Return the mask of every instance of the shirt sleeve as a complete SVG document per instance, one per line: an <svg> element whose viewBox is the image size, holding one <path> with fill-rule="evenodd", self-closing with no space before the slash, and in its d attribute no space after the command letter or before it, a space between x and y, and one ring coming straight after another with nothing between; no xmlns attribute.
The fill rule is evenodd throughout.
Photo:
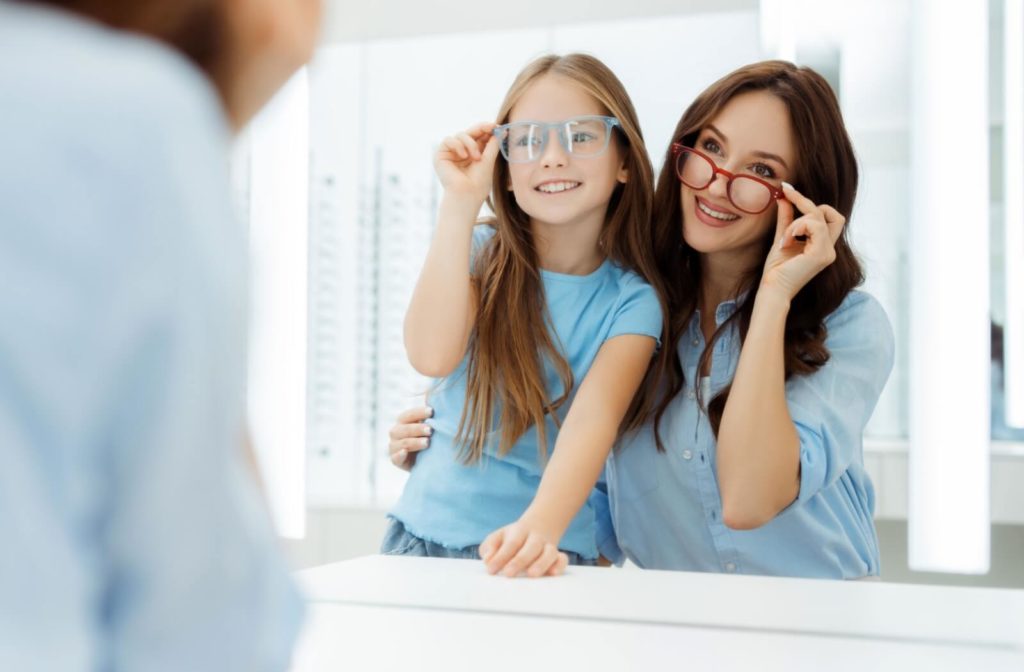
<svg viewBox="0 0 1024 672"><path fill-rule="evenodd" d="M867 293L855 292L826 320L827 331L826 345L830 353L830 360L812 375L791 377L786 386L787 404L798 434L800 445L800 488L796 504L804 502L835 482L853 464L863 461L863 432L892 369L894 358L894 337L888 318L879 303Z"/></svg>
<svg viewBox="0 0 1024 672"><path fill-rule="evenodd" d="M108 561L105 583L110 643L116 670L287 670L304 609L278 545L264 500L244 459L247 297L246 242L231 216L220 128L200 110L178 109L175 124L184 129L205 129L205 133L161 132L144 144L153 155L145 164L154 172L141 185L131 216L139 231L130 281L110 302L124 335L111 359L111 370L119 373L108 390L111 499L102 544Z"/></svg>
<svg viewBox="0 0 1024 672"><path fill-rule="evenodd" d="M14 544L0 553L0 669L84 669L200 672L287 669L305 608L280 551L267 510L243 458L246 304L245 238L231 219L226 168L227 130L210 84L177 56L147 51L113 62L91 104L75 105L76 123L26 123L0 171L0 266L11 272L16 284L0 283L0 311L9 322L0 338L0 535ZM7 616L16 613L23 642L8 639ZM29 665L6 665L21 649Z"/></svg>
<svg viewBox="0 0 1024 672"><path fill-rule="evenodd" d="M634 274L628 274L625 278L622 296L605 340L622 335L641 335L653 337L660 348L663 320L663 315L660 302L654 289Z"/></svg>

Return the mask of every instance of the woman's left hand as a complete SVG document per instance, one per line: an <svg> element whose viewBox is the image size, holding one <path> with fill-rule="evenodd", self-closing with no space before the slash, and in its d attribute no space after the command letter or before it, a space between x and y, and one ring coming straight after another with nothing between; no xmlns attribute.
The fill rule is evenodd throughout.
<svg viewBox="0 0 1024 672"><path fill-rule="evenodd" d="M841 235L846 219L830 205L817 205L788 184L783 182L785 200L779 200L775 241L765 263L759 292L768 289L779 292L785 300L790 301L817 274L836 259L835 244ZM794 221L794 208L802 215ZM796 236L805 236L805 241L796 240Z"/></svg>

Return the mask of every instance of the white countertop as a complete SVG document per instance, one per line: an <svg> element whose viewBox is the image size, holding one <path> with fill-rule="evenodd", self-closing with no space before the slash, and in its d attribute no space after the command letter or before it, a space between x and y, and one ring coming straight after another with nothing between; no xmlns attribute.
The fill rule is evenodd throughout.
<svg viewBox="0 0 1024 672"><path fill-rule="evenodd" d="M573 567L563 577L533 580L488 576L478 561L370 556L300 572L299 576L311 601L311 616L296 658L295 671L347 669L369 670L544 669L571 667L626 670L663 667L704 669L855 670L947 670L1024 671L1024 591L758 577Z"/></svg>

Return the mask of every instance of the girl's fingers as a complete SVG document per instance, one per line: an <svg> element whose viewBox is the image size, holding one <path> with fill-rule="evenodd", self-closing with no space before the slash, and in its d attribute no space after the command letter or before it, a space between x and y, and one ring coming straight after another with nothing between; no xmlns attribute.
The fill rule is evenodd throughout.
<svg viewBox="0 0 1024 672"><path fill-rule="evenodd" d="M804 215L809 215L817 212L817 207L815 203L803 195L787 182L782 183L784 193L787 199Z"/></svg>
<svg viewBox="0 0 1024 672"><path fill-rule="evenodd" d="M519 550L506 565L503 572L505 576L512 578L517 576L531 566L544 551L545 542L535 535L529 535Z"/></svg>
<svg viewBox="0 0 1024 672"><path fill-rule="evenodd" d="M492 546L493 550L489 555L486 561L487 569L491 574L495 574L507 565L507 564L519 551L525 541L525 536L520 533L516 533L513 528L505 531L501 545L496 547Z"/></svg>
<svg viewBox="0 0 1024 672"><path fill-rule="evenodd" d="M415 408L408 409L400 413L397 418L397 424L402 425L412 423L417 423L433 416L433 409L429 405Z"/></svg>
<svg viewBox="0 0 1024 672"><path fill-rule="evenodd" d="M433 429L430 425L418 423L395 424L389 431L389 438L393 441L404 439L424 437L428 437L432 435Z"/></svg>
<svg viewBox="0 0 1024 672"><path fill-rule="evenodd" d="M482 544L481 543L478 549L479 554L485 562L488 560L489 556L493 554L495 548L496 548L502 544L504 536L504 529L499 529L487 536Z"/></svg>
<svg viewBox="0 0 1024 672"><path fill-rule="evenodd" d="M541 553L535 561L527 568L526 573L528 577L535 578L543 576L558 562L559 550L551 544L545 544Z"/></svg>
<svg viewBox="0 0 1024 672"><path fill-rule="evenodd" d="M421 451L429 447L429 438L409 438L391 442L396 449L412 453Z"/></svg>
<svg viewBox="0 0 1024 672"><path fill-rule="evenodd" d="M468 133L462 132L456 136L467 152L469 156L475 160L480 159L480 148L476 139L470 136Z"/></svg>
<svg viewBox="0 0 1024 672"><path fill-rule="evenodd" d="M460 159L466 159L469 155L463 143L454 137L446 137L442 142L442 146L449 152Z"/></svg>
<svg viewBox="0 0 1024 672"><path fill-rule="evenodd" d="M557 576L564 573L568 565L568 558L567 554L563 552L559 552L558 557L555 564L550 568L546 574L548 576Z"/></svg>
<svg viewBox="0 0 1024 672"><path fill-rule="evenodd" d="M482 157L484 161L493 164L499 151L499 142L497 138L491 135L484 146Z"/></svg>
<svg viewBox="0 0 1024 672"><path fill-rule="evenodd" d="M482 122L469 127L466 131L470 136L479 141L493 134L493 129L498 125L493 122Z"/></svg>

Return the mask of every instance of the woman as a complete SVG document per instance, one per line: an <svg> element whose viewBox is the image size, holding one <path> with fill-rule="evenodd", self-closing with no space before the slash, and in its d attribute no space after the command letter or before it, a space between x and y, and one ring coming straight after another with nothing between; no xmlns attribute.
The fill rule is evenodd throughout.
<svg viewBox="0 0 1024 672"><path fill-rule="evenodd" d="M665 158L656 190L653 241L669 296L670 338L679 357L666 368L669 384L660 406L644 427L623 437L608 464L609 497L616 535L624 554L642 567L834 578L865 578L879 574L878 546L872 518L875 492L863 467L862 433L893 365L893 336L886 316L874 298L853 289L864 279L845 230L858 185L856 160L833 92L817 72L774 60L740 68L707 88L683 114ZM392 432L392 460L403 465L424 435L423 412L409 411Z"/></svg>
<svg viewBox="0 0 1024 672"><path fill-rule="evenodd" d="M244 421L246 243L242 231L232 224L226 168L231 131L243 125L311 54L318 24L318 1L280 3L261 0L71 0L64 2L0 2L0 89L3 93L0 170L0 315L0 537L0 670L286 670L303 610L241 450Z"/></svg>

